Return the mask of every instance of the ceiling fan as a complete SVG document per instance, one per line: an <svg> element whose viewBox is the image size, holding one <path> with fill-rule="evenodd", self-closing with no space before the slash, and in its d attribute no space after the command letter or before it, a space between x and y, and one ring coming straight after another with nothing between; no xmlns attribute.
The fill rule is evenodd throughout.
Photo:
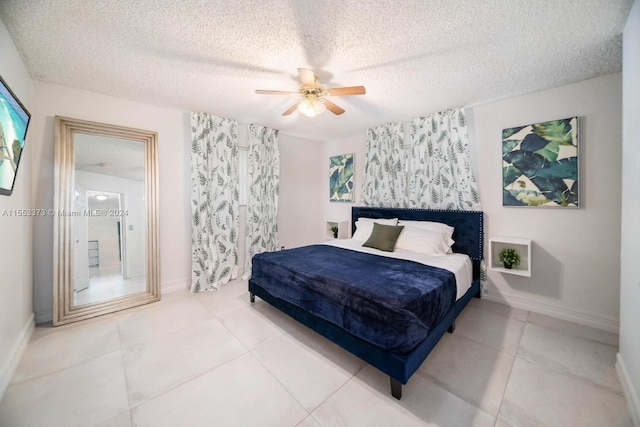
<svg viewBox="0 0 640 427"><path fill-rule="evenodd" d="M312 70L304 68L298 68L298 72L301 84L298 91L256 90L256 94L297 95L301 95L304 99L298 102L284 112L283 116L291 115L297 109L306 116L313 117L321 113L327 109L338 116L346 111L331 101L325 98L327 96L361 95L366 93L365 86L358 86L334 88L325 89L323 85L319 83L318 78Z"/></svg>

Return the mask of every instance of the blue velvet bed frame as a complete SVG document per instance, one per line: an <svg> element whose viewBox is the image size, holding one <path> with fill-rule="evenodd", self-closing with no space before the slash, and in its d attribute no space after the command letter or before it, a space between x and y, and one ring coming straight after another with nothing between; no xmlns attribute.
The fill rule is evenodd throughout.
<svg viewBox="0 0 640 427"><path fill-rule="evenodd" d="M452 248L454 252L467 254L471 257L473 265L473 285L456 303L437 326L432 329L427 337L411 351L405 354L396 354L356 337L347 331L308 312L288 302L273 296L257 283L250 279L248 285L252 303L257 295L262 299L390 376L391 394L400 400L402 392L402 384L406 384L411 376L420 366L447 330L453 333L456 318L472 297L480 297L480 265L483 255L483 212L386 208L352 207L352 230L355 231L355 222L359 217L376 218L397 218L405 220L435 221L445 223L455 228L453 236L455 243Z"/></svg>

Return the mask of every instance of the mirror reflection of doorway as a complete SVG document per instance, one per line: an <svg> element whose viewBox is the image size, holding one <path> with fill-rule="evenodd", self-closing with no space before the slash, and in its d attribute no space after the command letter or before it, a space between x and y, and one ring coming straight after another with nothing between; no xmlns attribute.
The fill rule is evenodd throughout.
<svg viewBox="0 0 640 427"><path fill-rule="evenodd" d="M57 326L127 309L160 300L159 231L157 191L159 186L158 171L157 133L139 129L56 116L55 121L55 173L55 202L59 216L54 219L53 325ZM120 217L120 238L114 237L120 249L112 277L121 284L134 284L129 291L113 291L103 298L91 298L96 278L105 279L105 257L104 248L99 239L92 238L93 258L91 270L89 266L89 217L82 212L90 212L87 197L88 190L119 194L121 214L106 213L111 216Z"/></svg>
<svg viewBox="0 0 640 427"><path fill-rule="evenodd" d="M76 222L76 260L87 259L86 272L80 272L76 268L75 306L98 301L103 301L138 292L143 292L146 288L146 284L144 272L134 265L128 265L136 260L126 256L127 245L126 236L122 231L127 225L128 212L121 194L104 191L87 190L83 196L82 208L78 211L82 213ZM82 276L87 280L77 280Z"/></svg>

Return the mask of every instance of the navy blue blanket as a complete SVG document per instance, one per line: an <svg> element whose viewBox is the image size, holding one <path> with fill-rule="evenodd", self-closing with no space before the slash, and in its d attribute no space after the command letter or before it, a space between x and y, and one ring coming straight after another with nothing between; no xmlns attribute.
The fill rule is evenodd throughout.
<svg viewBox="0 0 640 427"><path fill-rule="evenodd" d="M352 334L384 349L402 354L409 352L428 335L430 329L438 323L455 303L456 293L455 275L446 270L410 261L401 260L324 245L312 245L298 248L255 255L252 262L252 281L258 284L274 296L297 306L346 330Z"/></svg>

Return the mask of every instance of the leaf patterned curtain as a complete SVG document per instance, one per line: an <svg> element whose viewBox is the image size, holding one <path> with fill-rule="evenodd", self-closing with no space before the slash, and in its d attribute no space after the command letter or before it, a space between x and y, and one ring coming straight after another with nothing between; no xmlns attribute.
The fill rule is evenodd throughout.
<svg viewBox="0 0 640 427"><path fill-rule="evenodd" d="M248 170L248 183L249 187L247 203L246 253L243 280L251 277L251 262L254 255L259 253L277 250L279 245L277 227L280 164L277 131L260 125L249 124Z"/></svg>
<svg viewBox="0 0 640 427"><path fill-rule="evenodd" d="M406 199L406 162L405 155L402 149L403 134L402 129L402 122L386 124L375 128L368 129L366 149L366 159L362 192L362 201L366 206L389 207L405 207Z"/></svg>
<svg viewBox="0 0 640 427"><path fill-rule="evenodd" d="M408 191L408 207L453 210L481 210L480 198L475 178L471 167L465 109L454 109L414 119L410 123L410 136L412 144L412 170L409 176Z"/></svg>
<svg viewBox="0 0 640 427"><path fill-rule="evenodd" d="M191 175L192 189L191 194L192 204L192 278L191 291L195 292L215 290L237 276L238 260L239 207L238 198L238 144L237 121L213 116L203 113L191 113L192 138Z"/></svg>

